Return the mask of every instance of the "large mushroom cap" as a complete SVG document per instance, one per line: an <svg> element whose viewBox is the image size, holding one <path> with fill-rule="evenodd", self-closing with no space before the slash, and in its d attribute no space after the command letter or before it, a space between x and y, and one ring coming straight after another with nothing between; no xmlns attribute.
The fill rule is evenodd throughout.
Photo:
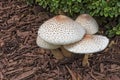
<svg viewBox="0 0 120 80"><path fill-rule="evenodd" d="M80 24L82 24L80 25L86 29L86 33L89 34L96 34L94 33L98 32L98 25L95 19L88 14L82 14L78 16L75 21L79 23Z"/></svg>
<svg viewBox="0 0 120 80"><path fill-rule="evenodd" d="M36 42L39 47L47 49L55 49L61 47L58 45L54 45L49 43L45 41L41 38L39 37L41 36L37 36Z"/></svg>
<svg viewBox="0 0 120 80"><path fill-rule="evenodd" d="M69 51L74 53L85 54L98 52L104 50L107 46L109 42L109 39L107 37L100 35L85 35L85 37L80 41L72 44L66 45L65 44L64 48Z"/></svg>
<svg viewBox="0 0 120 80"><path fill-rule="evenodd" d="M68 17L63 15L59 15L57 16L56 16L43 23L40 27L38 33L39 36L46 41L52 44L59 45L63 45L73 43L82 39L85 33L85 31L83 27L80 26L82 25L78 25L80 24L74 21Z"/></svg>

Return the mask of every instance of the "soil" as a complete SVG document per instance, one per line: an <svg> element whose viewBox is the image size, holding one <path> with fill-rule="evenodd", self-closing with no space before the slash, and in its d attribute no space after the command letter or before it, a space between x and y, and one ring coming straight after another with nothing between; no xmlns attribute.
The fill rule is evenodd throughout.
<svg viewBox="0 0 120 80"><path fill-rule="evenodd" d="M82 63L83 55L79 55L75 54L74 57L65 61L60 62L54 58L50 51L41 48L36 45L36 41L37 33L39 26L45 21L53 16L54 15L50 13L45 10L41 7L36 5L32 6L28 6L25 2L18 0L0 0L0 80L120 80L120 36L117 36L111 39L110 38L110 43L108 47L103 51L96 54L94 54L89 58L90 66L88 67L82 67Z"/></svg>

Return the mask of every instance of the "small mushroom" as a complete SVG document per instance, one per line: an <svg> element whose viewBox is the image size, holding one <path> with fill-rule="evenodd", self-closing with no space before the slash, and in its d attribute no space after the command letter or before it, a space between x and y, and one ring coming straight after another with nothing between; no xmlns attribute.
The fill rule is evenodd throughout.
<svg viewBox="0 0 120 80"><path fill-rule="evenodd" d="M98 32L98 25L96 21L93 17L88 14L82 14L78 16L75 21L79 23L80 25L86 29L86 34L96 34L94 33Z"/></svg>
<svg viewBox="0 0 120 80"><path fill-rule="evenodd" d="M81 28L81 25L70 18L66 16L62 15L57 15L59 16L56 16L48 20L41 25L38 31L38 36L40 36L43 41L44 39L44 41L47 45L49 42L49 46L53 47L51 48L58 47L58 44L59 45L64 45L76 42L82 39L85 34L86 31L85 30L82 26ZM69 52L62 47L60 47L60 48L62 52L65 57L70 57L72 55L71 52ZM52 49L53 55L55 55L55 53L53 51ZM38 42L41 44L41 41ZM55 46L56 44L57 46ZM48 45L47 46L48 48Z"/></svg>
<svg viewBox="0 0 120 80"><path fill-rule="evenodd" d="M86 29L86 34L94 34L98 32L98 25L96 21L93 17L88 14L82 14L78 16L75 21L79 23L80 25ZM88 59L87 61L88 57L92 54L85 54L83 61L84 64L88 64Z"/></svg>
<svg viewBox="0 0 120 80"><path fill-rule="evenodd" d="M58 48L61 46L59 45L54 45L49 43L45 41L39 36L37 36L36 42L39 47L46 49L50 49L55 58L59 60L63 59L64 57L61 53L61 52Z"/></svg>
<svg viewBox="0 0 120 80"><path fill-rule="evenodd" d="M107 46L109 42L109 39L107 37L100 35L92 35L88 34L90 35L86 34L84 38L80 41L72 44L66 45L64 45L64 48L69 51L75 53L82 54L87 54L87 55L85 55L84 59L82 60L86 62L81 63L84 65L82 66L89 65L88 63L88 54L92 53L100 52L100 51L104 50Z"/></svg>
<svg viewBox="0 0 120 80"><path fill-rule="evenodd" d="M60 47L60 45L54 45L49 43L45 41L39 36L37 36L36 42L39 47L46 49L56 49Z"/></svg>

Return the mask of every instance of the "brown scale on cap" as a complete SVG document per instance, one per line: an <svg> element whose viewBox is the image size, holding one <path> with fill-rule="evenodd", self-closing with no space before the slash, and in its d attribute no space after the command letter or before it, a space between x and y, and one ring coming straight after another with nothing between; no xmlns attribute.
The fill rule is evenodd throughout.
<svg viewBox="0 0 120 80"><path fill-rule="evenodd" d="M87 20L90 20L92 17L90 15L86 14L81 14L83 15L77 16L83 18Z"/></svg>
<svg viewBox="0 0 120 80"><path fill-rule="evenodd" d="M92 35L88 34L86 34L83 39L92 39L94 37Z"/></svg>
<svg viewBox="0 0 120 80"><path fill-rule="evenodd" d="M56 16L53 18L60 22L67 21L68 19L68 17L61 15L57 15L59 16Z"/></svg>

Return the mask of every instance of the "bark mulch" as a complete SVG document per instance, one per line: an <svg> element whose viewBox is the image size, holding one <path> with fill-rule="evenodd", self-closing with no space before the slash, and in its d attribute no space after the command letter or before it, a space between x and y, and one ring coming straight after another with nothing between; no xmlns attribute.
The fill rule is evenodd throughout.
<svg viewBox="0 0 120 80"><path fill-rule="evenodd" d="M45 50L40 48L36 45L36 41L37 31L40 25L46 20L52 17L52 15L48 12L47 12L39 6L34 6L32 7L27 5L23 2L19 0L0 0L0 80L120 80L120 36L117 36L111 39L110 46L109 44L108 48L103 51L93 55L89 60L90 62L90 66L88 67L82 67L81 63L83 55L76 55L75 57L68 61L64 63L60 63L54 58L49 50Z"/></svg>

